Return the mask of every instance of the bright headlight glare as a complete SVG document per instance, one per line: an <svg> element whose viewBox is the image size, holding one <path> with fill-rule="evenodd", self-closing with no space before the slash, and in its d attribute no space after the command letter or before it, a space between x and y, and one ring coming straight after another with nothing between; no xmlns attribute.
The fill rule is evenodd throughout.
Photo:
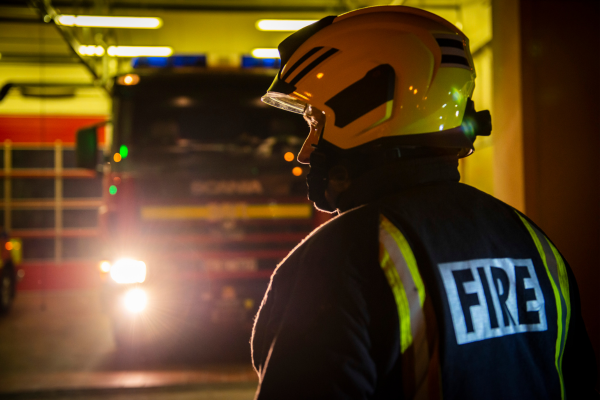
<svg viewBox="0 0 600 400"><path fill-rule="evenodd" d="M99 268L101 272L106 273L110 272L111 268L111 265L109 261L101 261L99 265Z"/></svg>
<svg viewBox="0 0 600 400"><path fill-rule="evenodd" d="M141 312L146 308L147 304L147 295L144 290L139 288L135 288L128 291L125 295L123 299L125 308L129 311L133 313L137 313Z"/></svg>
<svg viewBox="0 0 600 400"><path fill-rule="evenodd" d="M120 259L113 264L110 270L110 277L116 282L122 284L141 283L145 281L146 275L146 265L144 262L132 259Z"/></svg>

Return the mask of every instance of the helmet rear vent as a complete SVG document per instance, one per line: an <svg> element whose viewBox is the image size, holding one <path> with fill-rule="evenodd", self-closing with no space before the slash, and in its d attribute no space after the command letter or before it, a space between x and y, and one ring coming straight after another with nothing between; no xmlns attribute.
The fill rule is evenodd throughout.
<svg viewBox="0 0 600 400"><path fill-rule="evenodd" d="M453 39L437 38L436 40L440 48L445 47L457 48L458 49L464 50L464 45L462 41L463 40Z"/></svg>
<svg viewBox="0 0 600 400"><path fill-rule="evenodd" d="M461 37L457 35L440 34L434 36L440 48L442 55L440 67L452 67L465 68L470 70L472 68L469 64L465 50L465 43Z"/></svg>

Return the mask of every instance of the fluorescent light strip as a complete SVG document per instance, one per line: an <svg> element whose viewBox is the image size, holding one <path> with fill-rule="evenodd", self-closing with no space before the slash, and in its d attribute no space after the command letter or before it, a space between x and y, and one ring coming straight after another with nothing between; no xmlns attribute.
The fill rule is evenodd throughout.
<svg viewBox="0 0 600 400"><path fill-rule="evenodd" d="M101 16L93 16L59 15L55 20L57 24L65 26L90 27L122 28L141 29L159 29L162 25L162 19L153 17L123 17Z"/></svg>
<svg viewBox="0 0 600 400"><path fill-rule="evenodd" d="M105 50L102 46L87 45L83 45L79 46L78 51L81 55L92 56L101 56L104 54Z"/></svg>
<svg viewBox="0 0 600 400"><path fill-rule="evenodd" d="M256 48L251 51L252 56L256 58L280 58L279 52L277 48Z"/></svg>
<svg viewBox="0 0 600 400"><path fill-rule="evenodd" d="M172 47L144 46L110 46L107 51L109 56L124 57L140 57L144 56L153 57L168 57L172 55L173 51Z"/></svg>
<svg viewBox="0 0 600 400"><path fill-rule="evenodd" d="M257 21L256 26L257 29L263 31L295 31L300 29L317 21L318 20L277 20L263 19Z"/></svg>

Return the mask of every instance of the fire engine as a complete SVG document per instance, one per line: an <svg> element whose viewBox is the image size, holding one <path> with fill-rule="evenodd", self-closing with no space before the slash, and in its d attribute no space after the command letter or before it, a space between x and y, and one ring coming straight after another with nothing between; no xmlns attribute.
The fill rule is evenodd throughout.
<svg viewBox="0 0 600 400"><path fill-rule="evenodd" d="M297 163L295 157L307 133L306 124L300 116L281 112L262 103L259 99L269 85L276 70L264 68L220 69L198 68L172 68L156 70L148 68L114 78L112 121L107 132L106 145L98 162L96 145L98 126L80 130L77 139L77 158L80 166L97 169L102 173L104 198L100 211L102 258L100 266L103 276L102 301L111 318L116 343L124 348L165 340L177 340L188 334L198 335L209 332L244 332L246 344L253 320L277 263L316 226L326 220L326 215L316 211L306 198L306 168Z"/></svg>

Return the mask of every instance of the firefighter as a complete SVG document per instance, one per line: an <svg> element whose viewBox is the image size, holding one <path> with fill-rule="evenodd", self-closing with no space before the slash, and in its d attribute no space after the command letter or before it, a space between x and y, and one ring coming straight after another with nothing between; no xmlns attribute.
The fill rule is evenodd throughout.
<svg viewBox="0 0 600 400"><path fill-rule="evenodd" d="M476 112L471 98L476 75L467 37L451 23L427 11L403 6L375 6L325 18L294 33L279 45L282 67L262 101L305 116L311 129L297 160L311 165L307 178L309 197L319 209L340 214L308 236L277 268L262 303L252 335L253 364L259 375L258 399L578 399L594 397L595 359L581 316L578 290L571 268L548 237L525 215L496 199L459 182L458 159L473 153L475 137L491 133L491 119L488 111Z"/></svg>

